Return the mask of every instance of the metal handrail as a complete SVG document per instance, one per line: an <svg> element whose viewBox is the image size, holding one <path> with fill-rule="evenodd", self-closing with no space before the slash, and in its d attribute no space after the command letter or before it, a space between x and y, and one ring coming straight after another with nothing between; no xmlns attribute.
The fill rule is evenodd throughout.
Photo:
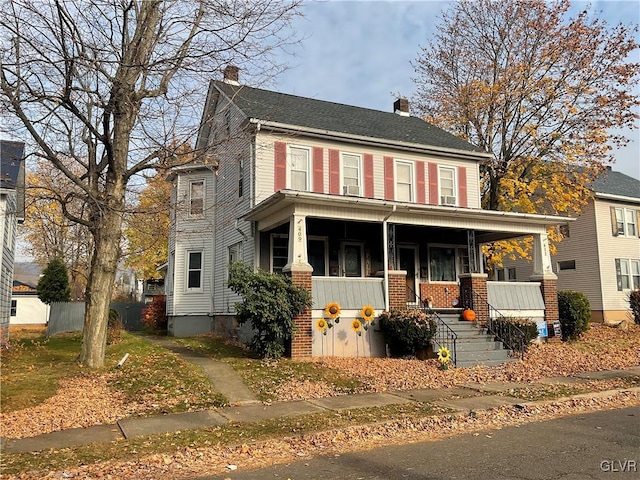
<svg viewBox="0 0 640 480"><path fill-rule="evenodd" d="M476 292L472 292L471 305L464 308L471 308L477 312L476 303L487 307L488 317L486 326L488 334L493 335L498 341L502 342L505 347L515 353L517 352L522 360L524 357L525 349L525 332L512 322L506 321L506 316L504 315ZM496 322L493 315L505 321L500 322Z"/></svg>
<svg viewBox="0 0 640 480"><path fill-rule="evenodd" d="M407 288L414 296L419 306L418 309L434 318L436 322L436 331L432 341L440 347L438 348L446 347L450 353L451 360L454 366L456 365L457 357L456 345L457 343L457 333L438 315L436 311L415 292L411 287L407 286Z"/></svg>

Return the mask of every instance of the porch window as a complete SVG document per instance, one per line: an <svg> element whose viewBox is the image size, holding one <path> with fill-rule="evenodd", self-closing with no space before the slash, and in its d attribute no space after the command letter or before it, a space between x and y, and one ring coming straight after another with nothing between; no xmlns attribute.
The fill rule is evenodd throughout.
<svg viewBox="0 0 640 480"><path fill-rule="evenodd" d="M189 212L191 217L201 217L204 212L204 180L194 180L189 182L189 204L190 208Z"/></svg>
<svg viewBox="0 0 640 480"><path fill-rule="evenodd" d="M348 195L360 196L361 184L361 158L359 155L346 153L342 153L342 176L343 194Z"/></svg>
<svg viewBox="0 0 640 480"><path fill-rule="evenodd" d="M288 234L271 234L271 245L270 252L271 250L270 268L272 273L282 273L283 268L288 262Z"/></svg>
<svg viewBox="0 0 640 480"><path fill-rule="evenodd" d="M413 162L401 161L396 161L395 167L396 169L396 175L395 196L397 201L414 202L414 174L413 170L414 166Z"/></svg>
<svg viewBox="0 0 640 480"><path fill-rule="evenodd" d="M203 251L187 251L187 291L192 292L197 292L202 290L202 281Z"/></svg>
<svg viewBox="0 0 640 480"><path fill-rule="evenodd" d="M327 237L317 237L309 236L308 241L308 262L313 268L312 276L327 276L328 268L328 244Z"/></svg>
<svg viewBox="0 0 640 480"><path fill-rule="evenodd" d="M455 282L458 278L458 274L469 272L469 260L466 248L460 247L429 247L429 274L430 281Z"/></svg>
<svg viewBox="0 0 640 480"><path fill-rule="evenodd" d="M307 148L289 146L289 153L291 167L290 170L290 188L294 190L307 191L309 190L310 180L310 150Z"/></svg>
<svg viewBox="0 0 640 480"><path fill-rule="evenodd" d="M640 260L620 259L615 259L617 286L618 291L636 289L640 288Z"/></svg>
<svg viewBox="0 0 640 480"><path fill-rule="evenodd" d="M447 205L454 206L457 204L456 185L456 171L454 167L439 166L439 185L440 205Z"/></svg>

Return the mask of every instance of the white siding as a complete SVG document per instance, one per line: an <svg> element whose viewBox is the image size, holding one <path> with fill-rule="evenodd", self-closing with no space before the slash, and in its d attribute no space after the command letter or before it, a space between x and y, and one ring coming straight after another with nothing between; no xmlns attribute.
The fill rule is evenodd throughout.
<svg viewBox="0 0 640 480"><path fill-rule="evenodd" d="M48 308L36 295L17 295L12 297L12 300L16 301L16 315L11 317L10 324L13 325L45 325L48 319Z"/></svg>

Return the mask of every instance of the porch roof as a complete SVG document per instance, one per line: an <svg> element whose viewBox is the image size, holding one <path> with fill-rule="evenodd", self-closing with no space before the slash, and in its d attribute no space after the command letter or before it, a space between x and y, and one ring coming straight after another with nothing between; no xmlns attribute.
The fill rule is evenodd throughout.
<svg viewBox="0 0 640 480"><path fill-rule="evenodd" d="M294 214L316 218L322 218L380 223L384 221L394 224L400 224L476 230L476 240L482 243L528 235L545 233L548 226L565 224L576 220L569 217L517 213L468 208L429 205L385 200L297 191L285 189L275 193L248 212L242 219L258 222L258 230L266 230L286 222Z"/></svg>

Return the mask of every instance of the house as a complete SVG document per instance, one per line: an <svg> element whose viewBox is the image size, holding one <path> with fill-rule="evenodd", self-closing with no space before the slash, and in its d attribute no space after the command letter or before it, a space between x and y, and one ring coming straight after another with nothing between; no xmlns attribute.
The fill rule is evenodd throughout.
<svg viewBox="0 0 640 480"><path fill-rule="evenodd" d="M16 226L24 221L24 187L25 183L24 168L24 143L4 140L0 140L0 238L2 242L2 251L0 273L0 345L4 345L8 341L11 310L11 301L16 240Z"/></svg>
<svg viewBox="0 0 640 480"><path fill-rule="evenodd" d="M234 322L234 303L239 300L226 286L229 262L240 261L270 271L291 275L294 283L312 290L313 309L298 317L290 351L293 357L332 355L385 355L380 333L372 329L359 336L349 329L365 304L373 306L375 312L415 305L428 298L436 309L473 307L481 318L488 317L487 287L480 247L488 242L532 235L536 246L531 286L545 303L545 319L550 322L557 318L556 276L552 272L546 233L548 225L565 224L567 218L482 210L478 164L490 156L478 148L410 114L407 99L398 99L389 113L239 85L237 68L227 67L223 81L211 81L196 146L199 161L173 168L170 178L173 184L168 270L165 283L170 334L178 336L214 331L246 335ZM316 326L329 302L340 304L342 321L326 336Z"/></svg>
<svg viewBox="0 0 640 480"><path fill-rule="evenodd" d="M552 257L552 267L558 278L557 285L559 290L575 290L583 292L588 298L592 311L592 322L615 322L628 318L630 314L628 295L632 290L640 288L640 180L608 168L592 183L593 197L573 223L561 228L564 238L557 246L556 253ZM527 279L532 270L532 263L522 260L505 262L505 268L500 274L500 279L509 280Z"/></svg>
<svg viewBox="0 0 640 480"><path fill-rule="evenodd" d="M35 286L14 279L13 283L11 305L11 310L10 325L46 325L49 311L47 305L41 301L37 294L37 290Z"/></svg>

